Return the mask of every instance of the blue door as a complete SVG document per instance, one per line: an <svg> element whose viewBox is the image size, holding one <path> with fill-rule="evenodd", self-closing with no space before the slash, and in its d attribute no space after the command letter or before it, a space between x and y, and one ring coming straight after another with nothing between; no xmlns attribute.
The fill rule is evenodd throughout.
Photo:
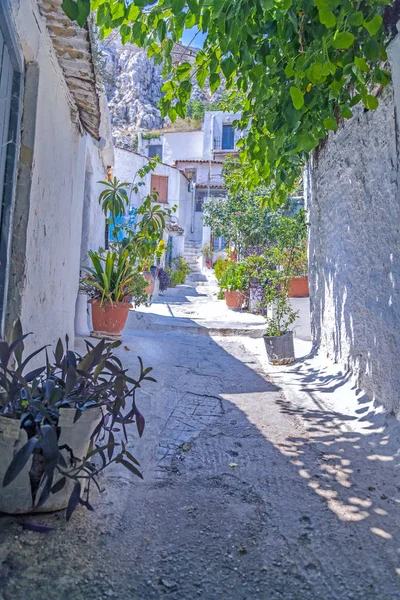
<svg viewBox="0 0 400 600"><path fill-rule="evenodd" d="M234 131L232 125L223 125L222 138L222 148L223 150L234 149Z"/></svg>

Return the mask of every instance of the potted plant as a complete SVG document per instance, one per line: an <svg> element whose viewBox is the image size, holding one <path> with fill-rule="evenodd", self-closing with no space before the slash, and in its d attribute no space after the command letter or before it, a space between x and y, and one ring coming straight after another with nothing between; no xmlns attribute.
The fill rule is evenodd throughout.
<svg viewBox="0 0 400 600"><path fill-rule="evenodd" d="M65 346L59 339L52 360L45 354L41 366L28 370L33 358L36 365L45 348L40 348L24 358L24 340L27 336L22 334L20 323L16 324L11 345L1 339L0 347L0 511L8 513L22 513L36 511L51 511L66 508L67 521L79 503L92 511L91 492L94 486L100 490L98 477L111 463L120 463L138 477L142 477L137 460L126 448L128 426L135 421L140 437L144 429L144 418L136 407L135 390L147 380L156 381L148 375L152 368L145 369L140 358L140 374L137 380L129 376L114 351L121 343L102 340L95 346L86 341L86 353L83 357L69 349L67 336ZM123 433L121 441L115 441L121 427Z"/></svg>
<svg viewBox="0 0 400 600"><path fill-rule="evenodd" d="M286 273L280 269L271 269L265 287L262 303L264 310L262 311L266 318L267 328L265 335L263 336L269 362L274 365L290 364L295 361L293 333L289 328L297 318L298 312L294 311L290 304L288 290L288 278ZM276 259L277 253L276 248L271 251L272 256Z"/></svg>
<svg viewBox="0 0 400 600"><path fill-rule="evenodd" d="M202 247L202 253L204 257L207 269L208 268L212 268L212 263L213 251L210 245L208 244L207 244Z"/></svg>
<svg viewBox="0 0 400 600"><path fill-rule="evenodd" d="M82 283L91 299L93 331L91 335L98 337L107 337L116 339L120 337L126 322L133 298L136 307L148 300L146 291L147 283L144 277L138 272L138 268L134 265L128 249L117 244L106 253L89 251L89 257L93 266L83 268L87 275L82 278Z"/></svg>
<svg viewBox="0 0 400 600"><path fill-rule="evenodd" d="M308 273L307 252L306 241L304 241L303 245L293 251L290 264L291 277L289 281L289 296L292 298L305 297L309 297Z"/></svg>
<svg viewBox="0 0 400 600"><path fill-rule="evenodd" d="M176 257L172 262L172 266L167 269L169 277L169 286L174 287L184 284L187 276L191 271L190 267L188 263L184 257Z"/></svg>
<svg viewBox="0 0 400 600"><path fill-rule="evenodd" d="M214 266L214 271L216 278L218 282L221 280L223 274L228 266L229 266L230 262L228 259L219 258L215 261Z"/></svg>
<svg viewBox="0 0 400 600"><path fill-rule="evenodd" d="M225 292L225 300L228 308L235 309L241 309L242 307L245 296L245 290L247 289L248 285L246 274L246 269L244 265L239 263L235 263L231 262L223 273L219 284L221 289Z"/></svg>

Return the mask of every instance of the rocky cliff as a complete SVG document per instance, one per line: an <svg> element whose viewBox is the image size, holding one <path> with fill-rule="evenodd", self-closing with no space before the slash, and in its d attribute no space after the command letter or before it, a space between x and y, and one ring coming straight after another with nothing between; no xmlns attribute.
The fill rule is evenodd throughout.
<svg viewBox="0 0 400 600"><path fill-rule="evenodd" d="M103 77L108 98L113 130L114 142L123 147L132 148L138 130L149 130L162 128L166 121L162 118L158 104L162 94L161 89L164 81L161 73L162 67L154 64L152 60L147 57L146 51L131 44L122 45L118 36L108 38L102 45L103 63ZM194 61L198 49L186 47L180 44L175 44L173 52L173 62ZM195 81L191 98L206 103L219 99L218 91L213 97L208 87L202 91Z"/></svg>

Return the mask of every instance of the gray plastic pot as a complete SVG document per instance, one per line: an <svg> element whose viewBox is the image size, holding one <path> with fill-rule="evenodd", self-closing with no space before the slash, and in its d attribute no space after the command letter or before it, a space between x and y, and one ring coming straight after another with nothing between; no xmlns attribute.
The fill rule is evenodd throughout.
<svg viewBox="0 0 400 600"><path fill-rule="evenodd" d="M32 456L28 461L24 468L10 485L4 488L2 482L6 471L14 455L27 441L27 433L20 428L20 420L0 417L0 512L12 514L36 512L33 507L30 477L29 473L32 466ZM84 412L77 422L73 423L75 409L61 409L59 423L60 430L59 447L65 444L70 447L77 458L82 458L86 456L92 434L100 421L102 414L102 409L97 406ZM48 512L66 508L74 484L73 480L67 479L65 486L55 494L51 494L44 505L38 508L37 512ZM69 453L65 450L61 450L68 464ZM54 477L55 484L62 476L58 473Z"/></svg>
<svg viewBox="0 0 400 600"><path fill-rule="evenodd" d="M279 336L269 336L265 335L263 336L269 362L274 365L285 365L293 363L295 359L294 350L293 331L288 331Z"/></svg>

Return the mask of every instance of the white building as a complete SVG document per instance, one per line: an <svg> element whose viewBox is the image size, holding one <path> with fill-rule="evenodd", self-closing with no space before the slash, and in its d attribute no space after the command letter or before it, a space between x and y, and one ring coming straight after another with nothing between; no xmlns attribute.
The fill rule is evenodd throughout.
<svg viewBox="0 0 400 600"><path fill-rule="evenodd" d="M185 221L185 235L187 239L204 245L210 242L210 229L203 226L202 215L203 205L210 197L220 197L226 195L223 178L223 166L227 156L237 155L237 142L240 136L240 131L234 128L234 121L240 118L240 113L231 113L219 111L205 112L203 127L201 131L167 132L161 135L156 134L151 139L147 134L145 138L139 134L139 149L141 153L151 157L158 155L163 162L175 166L186 175L193 185L194 193L194 200L190 209L190 227L187 229L188 221ZM215 249L222 249L223 240L215 239L213 243Z"/></svg>
<svg viewBox="0 0 400 600"><path fill-rule="evenodd" d="M1 0L0 5L0 182L2 214L0 236L0 295L1 335L7 337L16 318L21 318L24 331L35 332L27 341L29 347L53 343L68 333L72 345L74 338L74 322L81 263L86 260L88 249L104 246L105 221L98 202L101 186L97 181L105 179L107 167L113 164L113 153L105 99L99 91L93 64L92 47L89 31L72 23L61 10L61 0Z"/></svg>
<svg viewBox="0 0 400 600"><path fill-rule="evenodd" d="M192 187L186 175L175 166L163 163L157 164L154 170L145 177L143 181L144 185L140 187L138 193L132 191L133 183L139 181L138 171L148 164L149 158L136 152L120 148L115 148L115 166L113 172L117 179L129 183L128 191L130 199L130 207L138 208L142 203L144 198L155 191L158 193L157 200L165 209L176 209L166 227L165 238L168 247L166 259L168 264L172 258L183 255L185 235L190 229L191 207L194 201Z"/></svg>

